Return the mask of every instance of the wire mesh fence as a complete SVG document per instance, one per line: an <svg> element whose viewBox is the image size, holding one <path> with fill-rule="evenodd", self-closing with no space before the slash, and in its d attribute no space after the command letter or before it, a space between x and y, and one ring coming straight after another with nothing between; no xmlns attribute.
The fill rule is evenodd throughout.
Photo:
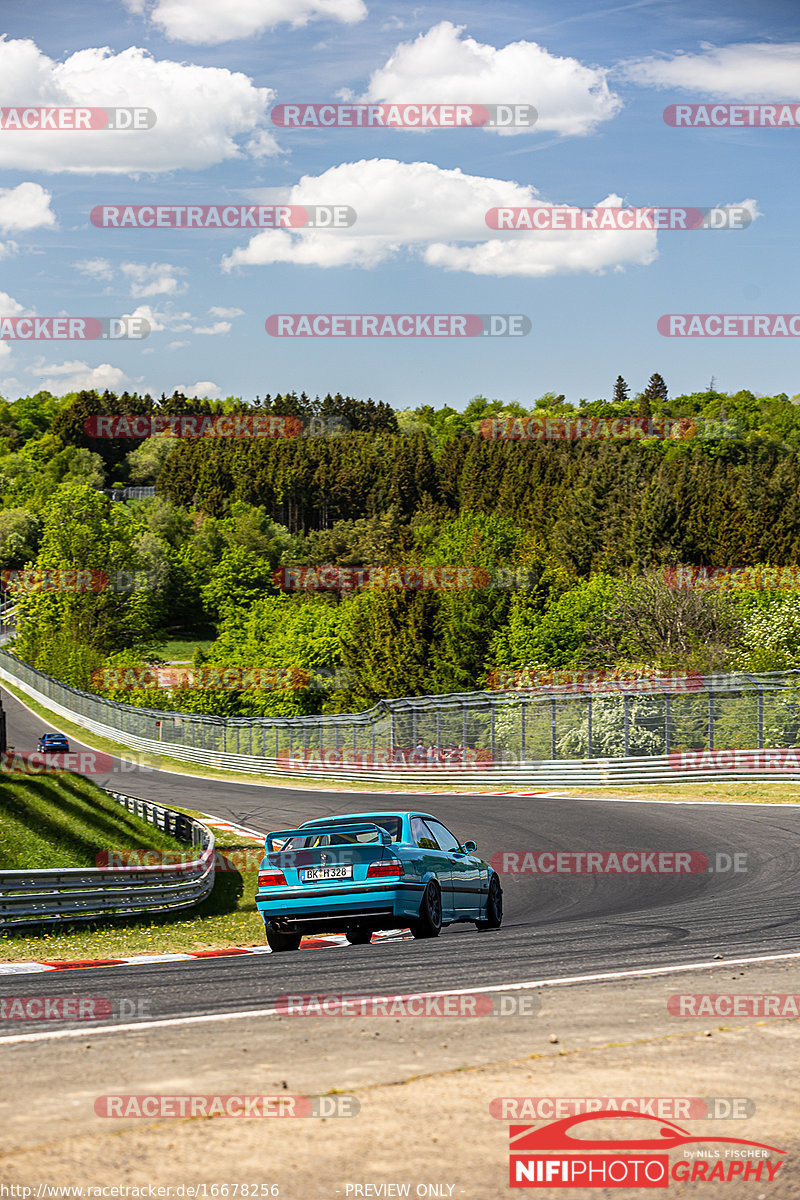
<svg viewBox="0 0 800 1200"><path fill-rule="evenodd" d="M247 756L279 763L312 760L414 765L434 761L479 766L587 759L639 759L692 751L800 747L800 671L781 674L695 676L689 693L670 678L580 688L558 687L386 699L365 712L297 717L228 718L190 713L174 713L127 705L70 687L29 666L8 651L0 650L0 675L15 680L83 720L117 731L121 742L132 739L157 742L203 753Z"/></svg>

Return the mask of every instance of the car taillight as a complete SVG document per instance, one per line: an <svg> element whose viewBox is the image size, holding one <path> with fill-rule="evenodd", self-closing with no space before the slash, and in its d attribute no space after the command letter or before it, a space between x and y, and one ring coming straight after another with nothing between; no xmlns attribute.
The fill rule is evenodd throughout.
<svg viewBox="0 0 800 1200"><path fill-rule="evenodd" d="M368 870L367 878L386 877L397 877L404 875L404 869L402 863L397 859L389 859L372 862Z"/></svg>
<svg viewBox="0 0 800 1200"><path fill-rule="evenodd" d="M259 888L264 888L283 885L286 885L286 879L284 873L279 870L259 872L258 879L258 884Z"/></svg>

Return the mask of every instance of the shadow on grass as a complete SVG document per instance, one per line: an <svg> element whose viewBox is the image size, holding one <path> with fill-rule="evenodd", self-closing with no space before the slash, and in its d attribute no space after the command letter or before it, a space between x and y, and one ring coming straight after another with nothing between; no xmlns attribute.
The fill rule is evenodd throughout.
<svg viewBox="0 0 800 1200"><path fill-rule="evenodd" d="M146 822L98 791L93 796L85 778L62 771L59 775L36 776L7 776L10 785L0 793L0 817L4 811L41 843L40 856L44 861L26 864L33 868L46 869L51 866L49 847L57 847L62 861L65 856L72 861L70 865L94 867L98 851L105 849L134 848L138 842L145 849L181 849L183 843ZM8 869L26 869L17 863Z"/></svg>

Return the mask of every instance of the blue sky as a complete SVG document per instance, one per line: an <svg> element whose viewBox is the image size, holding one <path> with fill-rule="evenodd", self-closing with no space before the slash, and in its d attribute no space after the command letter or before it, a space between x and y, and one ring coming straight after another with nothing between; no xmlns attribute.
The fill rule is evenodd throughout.
<svg viewBox="0 0 800 1200"><path fill-rule="evenodd" d="M796 340L788 339L666 339L655 328L662 313L790 313L799 311L795 198L799 128L674 129L664 124L663 109L672 103L800 102L800 14L792 3L595 3L588 1L399 6L379 0L238 0L232 9L214 0L79 0L71 4L6 0L0 8L0 104L146 105L158 113L155 129L141 132L0 132L0 315L144 315L154 328L146 342L0 343L0 393L12 399L45 387L60 394L80 386L243 398L289 390L370 396L400 409L426 403L462 408L476 394L529 404L548 390L572 401L609 395L619 373L636 392L658 370L673 394L704 389L713 375L719 389L800 393ZM275 104L350 100L528 102L540 111L537 126L505 136L485 130L279 129L268 116ZM620 204L699 207L747 203L756 219L739 231L492 234L482 216L492 204ZM200 204L305 202L353 206L359 218L351 229L324 232L96 229L88 217L96 204ZM526 338L431 339L271 338L263 328L271 313L402 313L526 313L533 326Z"/></svg>

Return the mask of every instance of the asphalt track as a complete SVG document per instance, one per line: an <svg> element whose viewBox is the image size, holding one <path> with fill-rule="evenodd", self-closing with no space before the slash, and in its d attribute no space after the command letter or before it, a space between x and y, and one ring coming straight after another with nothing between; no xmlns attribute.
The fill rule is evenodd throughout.
<svg viewBox="0 0 800 1200"><path fill-rule="evenodd" d="M718 854L736 856L741 869L692 875L504 875L505 917L502 931L480 933L472 926L452 926L433 942L389 941L369 946L319 949L284 955L261 955L2 977L1 995L97 996L101 970L103 996L146 996L150 1020L268 1008L283 993L401 993L502 986L532 980L555 979L800 951L800 807L615 802L602 799L448 795L373 796L287 789L249 782L220 782L150 770L123 771L117 762L112 775L97 782L134 795L196 809L260 829L279 828L314 817L352 811L412 808L435 813L463 839L474 837L484 858L500 851L700 851L716 866ZM33 751L44 724L5 691L9 743L20 751ZM14 1021L13 1033L22 1034L37 1025Z"/></svg>

